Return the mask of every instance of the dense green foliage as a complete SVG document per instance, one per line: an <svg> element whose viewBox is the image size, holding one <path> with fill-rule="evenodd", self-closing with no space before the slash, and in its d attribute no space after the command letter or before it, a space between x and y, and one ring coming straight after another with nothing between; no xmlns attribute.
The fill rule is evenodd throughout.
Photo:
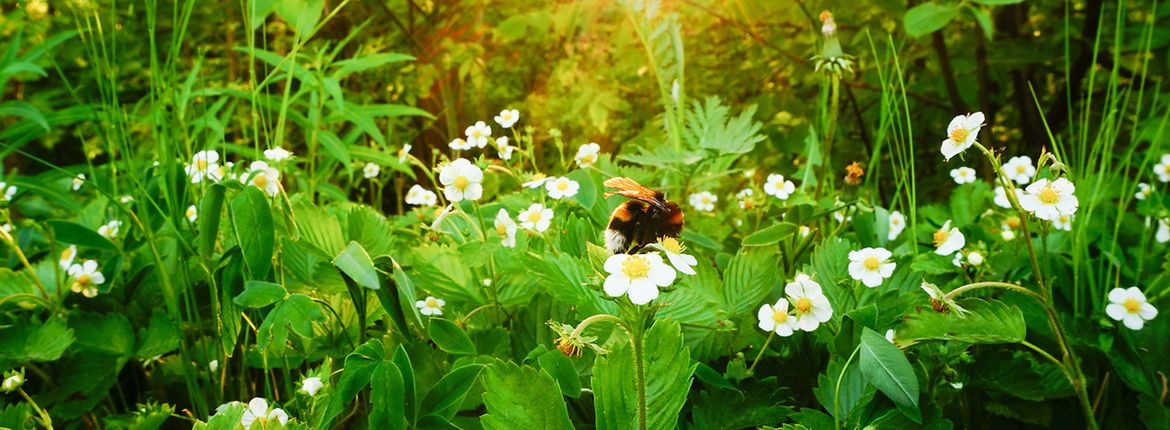
<svg viewBox="0 0 1170 430"><path fill-rule="evenodd" d="M1156 311L1170 305L1170 92L1162 87L1170 67L1170 5L1152 1L961 0L894 1L646 0L550 2L451 0L362 1L344 0L0 0L0 253L0 428L596 429L1129 428L1170 429L1170 319ZM685 213L681 236L612 251L611 214L632 196L656 205L622 177L662 192Z"/></svg>

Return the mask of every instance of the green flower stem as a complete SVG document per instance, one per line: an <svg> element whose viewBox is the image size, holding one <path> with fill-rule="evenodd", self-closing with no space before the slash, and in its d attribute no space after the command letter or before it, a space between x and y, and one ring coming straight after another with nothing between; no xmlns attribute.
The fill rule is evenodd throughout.
<svg viewBox="0 0 1170 430"><path fill-rule="evenodd" d="M1042 298L1041 303L1062 354L1062 369L1072 384L1076 393L1084 415L1090 429L1098 429L1094 412L1088 397L1087 384L1080 366L1079 360L1074 351L1070 346L1067 334L1054 309L1052 290L1045 284L1032 242L1027 220L1029 213L1022 208L1015 193L1015 188L1004 173L997 157L987 148L977 142L973 145L980 150L993 166L999 180L1005 190L1005 195L1020 217L1023 239L1027 247L1039 291L1038 295Z"/></svg>
<svg viewBox="0 0 1170 430"><path fill-rule="evenodd" d="M834 428L839 428L840 424L838 418L839 413L838 409L840 389L843 381L844 375L849 366L860 350L861 344L859 343L845 363L837 379L834 389L833 414L834 422Z"/></svg>
<svg viewBox="0 0 1170 430"><path fill-rule="evenodd" d="M761 358L763 354L767 349L768 345L775 335L775 331L770 331L768 336L765 342L754 359L751 365L748 370L748 374L754 374L754 369Z"/></svg>
<svg viewBox="0 0 1170 430"><path fill-rule="evenodd" d="M1059 367L1063 369L1065 368L1064 364L1047 352L1035 345L1025 340L1020 343L1043 357L1054 363Z"/></svg>
<svg viewBox="0 0 1170 430"><path fill-rule="evenodd" d="M1015 284L1000 282L988 281L986 282L978 282L964 285L953 290L943 296L941 300L945 302L952 299L961 294L973 290L985 288L1001 288L1021 293L1035 299L1042 304L1046 301L1041 295L1024 287Z"/></svg>
<svg viewBox="0 0 1170 430"><path fill-rule="evenodd" d="M12 236L7 233L1 232L3 239L13 250L22 264L26 269L26 275L39 289L44 299L49 299L49 295L45 287L38 277L35 274L36 272L23 252Z"/></svg>
<svg viewBox="0 0 1170 430"><path fill-rule="evenodd" d="M612 322L620 327L632 336L632 333L629 326L626 321L616 316L608 314L598 314L589 317L581 321L571 334L571 337L575 339L579 337L585 328L594 323L602 321L608 321Z"/></svg>
<svg viewBox="0 0 1170 430"><path fill-rule="evenodd" d="M52 430L53 428L51 417L44 409L40 408L34 400L22 388L18 388L19 393L23 397L39 416L42 425L48 430Z"/></svg>
<svg viewBox="0 0 1170 430"><path fill-rule="evenodd" d="M498 305L495 303L490 303L479 306L472 311L459 320L466 325L467 320L468 322L472 316L478 312L483 309L489 308Z"/></svg>

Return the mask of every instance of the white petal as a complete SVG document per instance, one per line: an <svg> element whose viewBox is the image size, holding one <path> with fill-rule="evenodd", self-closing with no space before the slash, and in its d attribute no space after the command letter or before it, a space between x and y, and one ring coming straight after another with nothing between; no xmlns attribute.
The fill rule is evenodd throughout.
<svg viewBox="0 0 1170 430"><path fill-rule="evenodd" d="M1144 325L1144 321L1139 315L1135 314L1130 314L1128 312L1122 320L1122 323L1128 328L1134 330L1138 330L1142 329Z"/></svg>
<svg viewBox="0 0 1170 430"><path fill-rule="evenodd" d="M1152 304L1146 303L1142 303L1138 313L1140 317L1146 320L1151 320L1157 316L1158 312L1156 308Z"/></svg>
<svg viewBox="0 0 1170 430"><path fill-rule="evenodd" d="M631 302L638 305L643 305L658 297L659 293L658 289L650 279L646 278L632 279L628 293Z"/></svg>
<svg viewBox="0 0 1170 430"><path fill-rule="evenodd" d="M1105 310L1107 315L1111 318L1115 320L1120 321L1124 318L1127 313L1123 305L1116 303L1112 303L1107 305Z"/></svg>
<svg viewBox="0 0 1170 430"><path fill-rule="evenodd" d="M604 281L603 288L607 295L611 297L619 297L627 292L630 288L630 279L621 272L609 275Z"/></svg>

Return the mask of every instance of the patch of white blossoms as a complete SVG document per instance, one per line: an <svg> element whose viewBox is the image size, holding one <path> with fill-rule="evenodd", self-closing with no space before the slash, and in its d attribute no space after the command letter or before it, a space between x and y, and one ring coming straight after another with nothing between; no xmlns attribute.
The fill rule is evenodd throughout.
<svg viewBox="0 0 1170 430"><path fill-rule="evenodd" d="M707 191L702 191L702 192L691 194L689 197L689 202L692 207L701 212L709 212L714 210L715 204L718 200L718 197Z"/></svg>
<svg viewBox="0 0 1170 430"><path fill-rule="evenodd" d="M1017 156L1012 158L1002 166L1003 173L1010 179L1021 185L1025 185L1029 183L1036 174L1036 169L1029 156Z"/></svg>
<svg viewBox="0 0 1170 430"><path fill-rule="evenodd" d="M550 226L554 213L551 208L546 208L542 205L538 203L534 203L525 210L519 213L518 217L521 227L538 232L545 232Z"/></svg>

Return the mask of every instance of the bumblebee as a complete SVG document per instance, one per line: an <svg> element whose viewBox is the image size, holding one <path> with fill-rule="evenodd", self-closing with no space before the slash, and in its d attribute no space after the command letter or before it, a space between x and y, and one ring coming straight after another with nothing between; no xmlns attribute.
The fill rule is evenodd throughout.
<svg viewBox="0 0 1170 430"><path fill-rule="evenodd" d="M632 199L622 203L613 211L605 233L605 242L607 250L612 254L636 252L644 246L655 242L662 237L679 237L684 224L684 214L677 204L666 200L662 192L649 189L628 178L616 177L605 180L604 185L617 190L605 193L606 197L617 194Z"/></svg>

